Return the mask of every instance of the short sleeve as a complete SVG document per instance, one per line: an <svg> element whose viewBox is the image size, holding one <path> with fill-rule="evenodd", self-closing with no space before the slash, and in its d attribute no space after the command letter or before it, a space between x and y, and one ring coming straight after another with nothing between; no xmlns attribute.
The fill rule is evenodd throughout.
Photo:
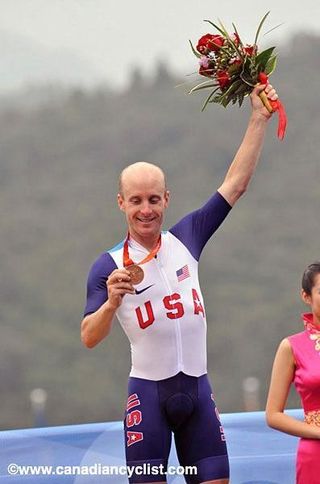
<svg viewBox="0 0 320 484"><path fill-rule="evenodd" d="M103 303L107 301L108 295L106 281L109 276L117 267L113 259L110 254L107 252L99 256L93 264L89 272L87 284L87 299L85 308L84 315L85 316L96 311L100 308Z"/></svg>
<svg viewBox="0 0 320 484"><path fill-rule="evenodd" d="M177 238L185 245L196 260L198 260L205 245L209 239L219 227L230 211L232 207L224 198L221 194L217 191L202 207L188 214L169 230Z"/></svg>

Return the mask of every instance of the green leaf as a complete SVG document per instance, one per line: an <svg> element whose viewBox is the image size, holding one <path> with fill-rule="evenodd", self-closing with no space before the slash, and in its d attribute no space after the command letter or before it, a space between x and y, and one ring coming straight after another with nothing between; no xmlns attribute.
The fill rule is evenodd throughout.
<svg viewBox="0 0 320 484"><path fill-rule="evenodd" d="M255 83L256 83L255 80L252 75L252 60L251 58L247 56L243 65L243 67L240 77L244 83L252 87L254 87Z"/></svg>
<svg viewBox="0 0 320 484"><path fill-rule="evenodd" d="M241 46L243 46L243 44L241 40L240 36L234 23L232 23L232 25L234 29L234 31L238 36L240 43Z"/></svg>
<svg viewBox="0 0 320 484"><path fill-rule="evenodd" d="M272 55L275 48L276 47L271 47L261 52L255 59L256 64L260 69L258 70L264 70L269 60Z"/></svg>
<svg viewBox="0 0 320 484"><path fill-rule="evenodd" d="M200 84L199 84L192 88L189 92L189 94L193 94L191 93L204 89L214 87L218 86L217 85L215 82L214 84L212 80L210 81L205 81Z"/></svg>
<svg viewBox="0 0 320 484"><path fill-rule="evenodd" d="M210 24L220 32L224 38L226 38L228 42L232 47L236 53L237 53L240 58L244 58L242 54L232 40L230 36L220 20L219 21L221 25L221 27L218 26L211 21L209 20L204 20L204 21L209 23ZM225 50L227 50L223 47L220 47L220 49Z"/></svg>
<svg viewBox="0 0 320 484"><path fill-rule="evenodd" d="M197 71L195 71L189 74L186 74L186 77L195 76L193 75L197 75L200 73Z"/></svg>
<svg viewBox="0 0 320 484"><path fill-rule="evenodd" d="M223 29L225 37L226 37L229 43L233 48L237 54L238 54L239 58L243 59L243 55L241 51L239 50L237 46L233 41L230 36L228 32L221 21L220 19L219 21L222 29Z"/></svg>
<svg viewBox="0 0 320 484"><path fill-rule="evenodd" d="M241 79L239 79L231 84L231 85L228 89L224 94L225 96L229 97L233 95L242 85L243 87L243 83Z"/></svg>
<svg viewBox="0 0 320 484"><path fill-rule="evenodd" d="M267 35L276 29L285 24L284 23L283 21L282 23L281 23L267 31L264 35L265 36Z"/></svg>
<svg viewBox="0 0 320 484"><path fill-rule="evenodd" d="M243 83L239 78L238 80L232 83L228 88L228 89L221 94L220 97L219 103L223 105L225 107L232 101L237 97L236 92L241 92L240 90L247 89L247 86L243 84Z"/></svg>
<svg viewBox="0 0 320 484"><path fill-rule="evenodd" d="M255 86L255 82L254 84L252 77L251 79L251 76L248 76L244 73L240 73L242 74L240 76L244 83L253 88Z"/></svg>
<svg viewBox="0 0 320 484"><path fill-rule="evenodd" d="M218 19L220 24L220 26L222 30L225 34L225 36L229 37L228 31L227 30L220 19Z"/></svg>
<svg viewBox="0 0 320 484"><path fill-rule="evenodd" d="M211 101L210 99L210 103L217 103L221 104L222 95L220 94L218 95L216 95Z"/></svg>
<svg viewBox="0 0 320 484"><path fill-rule="evenodd" d="M277 63L277 56L275 55L271 57L270 58L267 63L265 69L265 71L267 75L271 75L274 71L276 67Z"/></svg>
<svg viewBox="0 0 320 484"><path fill-rule="evenodd" d="M233 84L231 84L227 89L222 92L221 96L221 100L222 100L226 97L227 97L229 93L232 89L233 88Z"/></svg>
<svg viewBox="0 0 320 484"><path fill-rule="evenodd" d="M240 87L239 87L235 93L235 95L245 95L249 94L252 90L252 86L248 86L247 84L242 83Z"/></svg>
<svg viewBox="0 0 320 484"><path fill-rule="evenodd" d="M211 21L209 20L204 20L204 22L206 22L210 24L216 29L225 37L227 33L227 32L223 30Z"/></svg>
<svg viewBox="0 0 320 484"><path fill-rule="evenodd" d="M262 27L266 19L270 13L270 11L268 11L264 16L261 21L258 27L255 38L254 43L254 45L256 45L258 40L259 35Z"/></svg>
<svg viewBox="0 0 320 484"><path fill-rule="evenodd" d="M221 102L222 106L226 108L229 103L230 103L231 99L232 98L223 98Z"/></svg>
<svg viewBox="0 0 320 484"><path fill-rule="evenodd" d="M234 64L229 65L228 70L230 76L233 77L237 78L242 70L243 66L242 64L232 63Z"/></svg>
<svg viewBox="0 0 320 484"><path fill-rule="evenodd" d="M201 54L197 52L192 43L190 39L189 41L190 45L193 52L198 58L201 58Z"/></svg>
<svg viewBox="0 0 320 484"><path fill-rule="evenodd" d="M243 93L239 95L238 95L235 100L235 103L238 102L240 107L241 107L242 103L243 103L244 99L248 94L247 93Z"/></svg>
<svg viewBox="0 0 320 484"><path fill-rule="evenodd" d="M241 107L243 103L244 99L245 96L243 94L241 97L240 95L238 100L239 104L239 107Z"/></svg>
<svg viewBox="0 0 320 484"><path fill-rule="evenodd" d="M212 101L211 100L213 96L215 93L219 88L217 88L213 90L209 95L205 101L203 106L201 110L203 112L208 104L208 103Z"/></svg>

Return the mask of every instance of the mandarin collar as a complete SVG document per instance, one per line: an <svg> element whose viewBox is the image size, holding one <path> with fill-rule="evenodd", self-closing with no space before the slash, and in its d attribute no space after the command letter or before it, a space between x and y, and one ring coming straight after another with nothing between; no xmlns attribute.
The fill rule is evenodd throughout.
<svg viewBox="0 0 320 484"><path fill-rule="evenodd" d="M320 326L314 323L313 313L307 312L309 313L303 313L302 312L301 317L304 323L305 328L310 331L313 331L320 332Z"/></svg>

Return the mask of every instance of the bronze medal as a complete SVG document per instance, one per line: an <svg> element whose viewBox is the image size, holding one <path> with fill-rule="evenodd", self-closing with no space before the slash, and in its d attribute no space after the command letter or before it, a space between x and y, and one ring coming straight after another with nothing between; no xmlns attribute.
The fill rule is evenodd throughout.
<svg viewBox="0 0 320 484"><path fill-rule="evenodd" d="M126 267L126 269L130 272L131 282L133 285L137 285L141 283L144 278L144 272L142 268L138 265L137 264L133 264Z"/></svg>
<svg viewBox="0 0 320 484"><path fill-rule="evenodd" d="M123 267L130 272L131 282L134 285L138 285L143 281L144 277L144 272L141 265L150 261L155 257L159 250L161 245L161 235L160 235L157 243L153 249L147 255L144 259L136 263L130 258L129 253L129 247L128 243L129 239L129 233L124 243L123 252Z"/></svg>

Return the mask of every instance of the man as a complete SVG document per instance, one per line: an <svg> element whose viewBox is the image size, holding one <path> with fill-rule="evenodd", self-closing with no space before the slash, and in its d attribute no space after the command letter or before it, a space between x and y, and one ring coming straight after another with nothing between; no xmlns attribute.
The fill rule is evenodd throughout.
<svg viewBox="0 0 320 484"><path fill-rule="evenodd" d="M183 466L197 466L197 476L185 476L186 482L227 484L229 480L229 466L225 439L207 375L206 358L206 319L197 271L199 257L204 246L239 198L246 190L257 164L270 114L260 100L259 93L265 90L269 99L277 100L277 94L271 85L255 87L251 95L252 112L246 134L221 186L202 208L189 214L166 232L162 232L163 216L170 200L164 174L160 168L152 164L141 162L128 166L120 175L118 205L125 214L128 227L128 236L124 241L98 258L91 268L88 281L88 299L81 330L82 342L91 349L109 335L114 317L118 318L130 341L132 360L125 423L125 440L127 464L137 470L129 481L133 483L165 482L165 475L160 471L166 468L173 430L179 462ZM143 464L153 465L154 472L139 474L138 467Z"/></svg>

